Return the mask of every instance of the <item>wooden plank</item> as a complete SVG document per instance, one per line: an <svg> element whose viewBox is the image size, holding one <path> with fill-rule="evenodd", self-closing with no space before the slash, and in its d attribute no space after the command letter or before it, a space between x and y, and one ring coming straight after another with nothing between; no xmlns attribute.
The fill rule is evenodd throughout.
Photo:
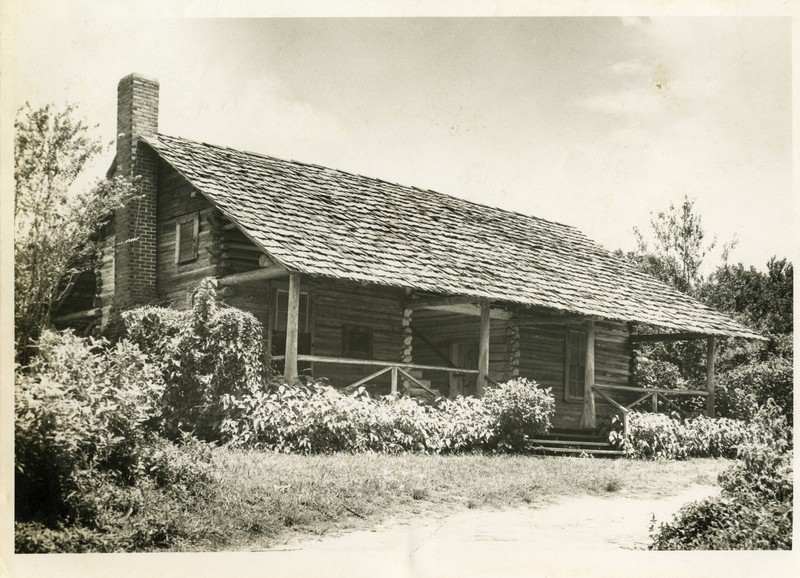
<svg viewBox="0 0 800 578"><path fill-rule="evenodd" d="M585 322L586 345L585 360L584 385L584 394L582 411L581 416L581 427L590 428L596 428L596 414L593 391L595 376L595 331L594 320L589 320Z"/></svg>
<svg viewBox="0 0 800 578"><path fill-rule="evenodd" d="M240 283L265 280L282 277L289 275L289 271L280 265L276 265L270 267L223 276L218 279L218 284L224 286L233 285Z"/></svg>
<svg viewBox="0 0 800 578"><path fill-rule="evenodd" d="M250 254L254 254L253 259L263 255L263 251L258 247L249 242L235 241L222 241L219 245L223 250L230 251L236 251L245 252Z"/></svg>
<svg viewBox="0 0 800 578"><path fill-rule="evenodd" d="M397 394L398 388L398 367L391 367L391 394Z"/></svg>
<svg viewBox="0 0 800 578"><path fill-rule="evenodd" d="M320 363L339 364L361 366L395 366L399 368L449 372L463 374L478 374L478 370L463 369L417 364L409 364L385 360L368 360L344 358L331 357L315 355L301 355L298 355L298 361L306 361ZM277 356L272 359L278 360L282 360L285 356Z"/></svg>
<svg viewBox="0 0 800 578"><path fill-rule="evenodd" d="M707 389L706 410L708 417L715 417L715 349L716 351L715 337L708 337L707 342L707 360L706 385Z"/></svg>
<svg viewBox="0 0 800 578"><path fill-rule="evenodd" d="M478 375L476 387L476 395L481 398L485 391L487 384L487 378L489 371L490 339L490 303L487 301L481 301L480 308L481 315L480 319L479 340L478 367Z"/></svg>
<svg viewBox="0 0 800 578"><path fill-rule="evenodd" d="M53 321L57 323L64 323L74 321L94 318L100 316L101 312L100 307L76 312L63 315L53 318Z"/></svg>
<svg viewBox="0 0 800 578"><path fill-rule="evenodd" d="M468 304L474 304L478 301L475 297L457 296L444 296L440 297L434 297L408 300L405 307L414 310L436 308L440 308L444 306Z"/></svg>
<svg viewBox="0 0 800 578"><path fill-rule="evenodd" d="M542 451L552 453L563 453L584 454L591 455L595 454L600 455L616 455L621 456L625 454L625 452L621 450L601 449L592 449L564 448L540 446L536 446L531 448L534 451L540 452Z"/></svg>
<svg viewBox="0 0 800 578"><path fill-rule="evenodd" d="M538 444L554 446L587 446L601 448L609 448L609 442L605 441L589 441L581 439L572 440L540 439L532 439L529 443L534 444Z"/></svg>
<svg viewBox="0 0 800 578"><path fill-rule="evenodd" d="M670 333L666 334L630 334L630 340L632 343L653 342L674 341L700 339L707 338L708 334L694 333Z"/></svg>
<svg viewBox="0 0 800 578"><path fill-rule="evenodd" d="M679 407L665 396L662 395L662 401L672 408L678 413L682 416L686 418L687 414L684 410Z"/></svg>
<svg viewBox="0 0 800 578"><path fill-rule="evenodd" d="M643 402L649 397L656 394L649 392L645 394L636 399L635 401L631 403L626 406L628 409L631 409L637 405Z"/></svg>
<svg viewBox="0 0 800 578"><path fill-rule="evenodd" d="M350 391L355 390L359 386L391 370L393 371L395 368L385 367L353 383L345 388L344 387L345 391ZM397 378L393 373L393 379Z"/></svg>
<svg viewBox="0 0 800 578"><path fill-rule="evenodd" d="M288 298L287 325L286 336L285 361L284 377L288 383L292 383L297 379L298 373L298 354L297 350L299 331L299 312L300 290L299 275L295 273L290 275Z"/></svg>
<svg viewBox="0 0 800 578"><path fill-rule="evenodd" d="M623 406L618 402L607 395L598 389L596 387L593 392L598 395L604 399L619 410L623 412L623 414L627 414L628 410L627 408Z"/></svg>
<svg viewBox="0 0 800 578"><path fill-rule="evenodd" d="M640 392L653 392L670 395L699 395L704 396L708 395L708 392L703 390L679 390L660 388L644 388L632 386L621 386L601 384L595 384L594 388L609 390Z"/></svg>
<svg viewBox="0 0 800 578"><path fill-rule="evenodd" d="M435 397L439 397L440 393L433 390L423 383L418 379L411 374L402 369L398 367L395 367L396 371L397 371L405 377L429 393L435 396Z"/></svg>

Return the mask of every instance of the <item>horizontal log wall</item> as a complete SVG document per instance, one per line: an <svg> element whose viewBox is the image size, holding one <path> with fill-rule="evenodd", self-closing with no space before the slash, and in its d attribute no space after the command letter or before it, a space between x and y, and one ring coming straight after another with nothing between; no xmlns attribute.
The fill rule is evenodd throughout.
<svg viewBox="0 0 800 578"><path fill-rule="evenodd" d="M564 395L565 340L567 327L582 330L581 324L525 325L525 321L535 320L535 316L523 314L515 318L520 324L520 375L534 380L547 387L551 387L555 398L556 408L554 420L554 427L579 427L583 401L566 401ZM595 325L595 380L596 384L619 385L628 385L630 380L630 367L632 350L627 338L629 333L624 323L597 321ZM598 426L608 421L615 412L612 406L601 399L597 399L596 408Z"/></svg>
<svg viewBox="0 0 800 578"><path fill-rule="evenodd" d="M426 337L440 352L449 357L451 343L462 343L476 346L476 357L474 366L468 369L477 369L477 346L479 341L480 317L433 310L414 310L411 320L412 326ZM490 319L490 339L489 378L499 382L507 378L508 349L506 343L507 320ZM413 336L413 362L419 364L439 366L448 365L431 348L418 337ZM423 377L431 382L433 386L445 395L449 395L449 374L441 371L425 371ZM451 360L457 364L458 360Z"/></svg>
<svg viewBox="0 0 800 578"><path fill-rule="evenodd" d="M96 271L96 306L100 307L101 311L101 327L104 329L109 322L111 316L111 312L115 289L115 243L116 239L113 230L113 226L109 226L108 235L104 238L100 257Z"/></svg>
<svg viewBox="0 0 800 578"><path fill-rule="evenodd" d="M320 278L301 277L300 291L309 293L311 310L310 315L312 330L312 353L319 356L342 357L342 334L344 325L353 325L369 329L372 333L373 359L391 362L400 362L402 357L403 331L402 323L404 294L402 290L377 286L363 286L359 284ZM334 386L346 386L374 372L376 367L351 365L329 364L314 362L313 373L315 377L326 377ZM386 373L368 384L370 393L389 394L390 377ZM277 287L282 285L279 281L272 284Z"/></svg>
<svg viewBox="0 0 800 578"><path fill-rule="evenodd" d="M172 168L164 162L160 161L158 182L159 190L157 210L158 219L157 238L157 292L160 299L177 309L186 309L191 305L190 295L203 278L215 276L219 269L212 263L206 248L211 245L211 227L207 219L213 212L212 205ZM199 216L199 242L197 258L189 263L175 264L176 222L179 218L197 212Z"/></svg>

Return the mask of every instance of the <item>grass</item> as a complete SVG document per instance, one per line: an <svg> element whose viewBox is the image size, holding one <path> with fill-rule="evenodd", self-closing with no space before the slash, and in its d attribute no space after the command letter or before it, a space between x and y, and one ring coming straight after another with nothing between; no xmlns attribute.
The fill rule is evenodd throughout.
<svg viewBox="0 0 800 578"><path fill-rule="evenodd" d="M183 511L175 521L186 537L173 545L175 551L254 550L266 548L300 536L319 536L348 529L373 527L388 519L402 519L422 515L438 515L467 508L502 508L527 504L540 505L564 496L591 495L622 495L645 498L672 495L693 483L716 483L717 474L731 463L726 460L703 459L659 462L552 457L472 455L451 456L360 454L305 456L219 449L214 454L219 490L191 511Z"/></svg>

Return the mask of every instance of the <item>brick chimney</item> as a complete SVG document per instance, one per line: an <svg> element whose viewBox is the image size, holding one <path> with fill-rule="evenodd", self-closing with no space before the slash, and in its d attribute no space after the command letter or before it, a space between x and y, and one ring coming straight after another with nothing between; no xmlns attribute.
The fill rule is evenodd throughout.
<svg viewBox="0 0 800 578"><path fill-rule="evenodd" d="M115 309L122 310L157 301L156 285L157 217L156 212L157 156L139 140L142 136L157 136L159 85L158 81L138 74L129 74L118 83L116 175L133 179L138 177L141 196L118 211L115 217L116 248L115 255Z"/></svg>

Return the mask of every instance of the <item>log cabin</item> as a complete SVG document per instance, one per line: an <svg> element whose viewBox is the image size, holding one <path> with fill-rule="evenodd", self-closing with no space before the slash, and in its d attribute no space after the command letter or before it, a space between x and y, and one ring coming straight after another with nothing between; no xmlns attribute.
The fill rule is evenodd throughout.
<svg viewBox="0 0 800 578"><path fill-rule="evenodd" d="M170 136L158 133L158 81L134 73L122 79L118 87L118 135L116 156L108 175L138 178L143 195L118 212L105 235L103 256L95 270L78 278L55 321L91 332L107 327L115 312L150 303L190 308L193 290L204 277L216 279L219 297L231 306L251 312L263 323L265 350L290 382L301 375L327 379L337 387L369 386L371 392L437 396L480 395L492 384L523 376L551 388L556 399L555 426L591 429L644 400L669 402L670 390L641 390L630 383L635 344L644 340L705 339L708 345L707 390L687 393L706 397L708 414L714 415L714 340L727 337L760 338L754 331L629 265L572 227L414 187L409 187L327 168Z"/></svg>

